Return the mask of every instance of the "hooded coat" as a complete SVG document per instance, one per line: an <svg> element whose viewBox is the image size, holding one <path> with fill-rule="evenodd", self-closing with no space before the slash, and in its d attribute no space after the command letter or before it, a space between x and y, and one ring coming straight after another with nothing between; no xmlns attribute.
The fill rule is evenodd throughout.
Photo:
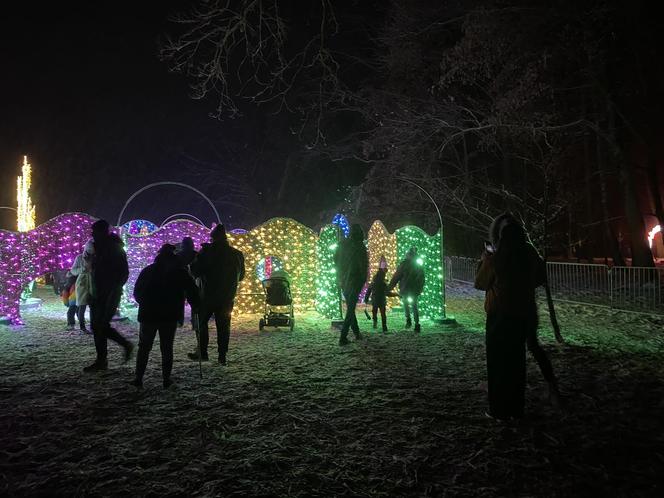
<svg viewBox="0 0 664 498"><path fill-rule="evenodd" d="M341 242L334 258L339 285L344 293L360 291L367 279L369 264L367 250L364 244L362 229L357 225L352 225L349 237Z"/></svg>
<svg viewBox="0 0 664 498"><path fill-rule="evenodd" d="M198 290L193 280L187 271L182 267L178 258L173 254L166 253L157 255L155 262L141 271L134 287L134 296L139 305L138 322L162 323L182 321L184 317L184 303L185 297L194 310L199 304Z"/></svg>
<svg viewBox="0 0 664 498"><path fill-rule="evenodd" d="M119 236L113 233L111 233L105 236L95 237L94 244L95 250L95 254L92 265L93 282L97 295L102 295L107 294L116 289L123 286L127 281L129 273L127 259L123 243Z"/></svg>
<svg viewBox="0 0 664 498"><path fill-rule="evenodd" d="M203 244L201 250L191 265L191 271L194 276L201 279L202 293L202 303L208 309L215 309L232 304L236 296L238 284L245 276L245 265L243 253L229 245L226 235L222 228L216 236L213 231L213 243Z"/></svg>

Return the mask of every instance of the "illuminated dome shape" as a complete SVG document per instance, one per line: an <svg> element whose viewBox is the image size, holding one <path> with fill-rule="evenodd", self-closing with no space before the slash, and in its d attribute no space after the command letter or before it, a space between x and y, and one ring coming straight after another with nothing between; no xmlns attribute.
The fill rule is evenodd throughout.
<svg viewBox="0 0 664 498"><path fill-rule="evenodd" d="M339 227L344 235L344 237L348 237L350 231L350 227L347 219L342 213L338 213L333 217L332 224Z"/></svg>
<svg viewBox="0 0 664 498"><path fill-rule="evenodd" d="M155 232L158 228L155 224L149 221L141 219L130 221L122 225L121 229L123 234L126 234L134 236L146 236L151 234Z"/></svg>
<svg viewBox="0 0 664 498"><path fill-rule="evenodd" d="M270 278L272 273L276 271L284 271L284 264L281 259L275 256L267 256L260 260L256 267L256 271L257 277L261 282L266 280Z"/></svg>

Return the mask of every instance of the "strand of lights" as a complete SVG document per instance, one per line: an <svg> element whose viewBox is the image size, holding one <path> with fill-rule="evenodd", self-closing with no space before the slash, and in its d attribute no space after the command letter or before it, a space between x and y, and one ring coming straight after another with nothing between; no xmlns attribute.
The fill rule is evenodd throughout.
<svg viewBox="0 0 664 498"><path fill-rule="evenodd" d="M121 230L121 234L127 234L135 236L143 236L148 235L156 231L158 228L155 224L149 221L140 219L130 221L122 225Z"/></svg>
<svg viewBox="0 0 664 498"><path fill-rule="evenodd" d="M652 249L653 242L656 235L656 234L660 233L662 229L660 225L656 225L648 234L648 239L649 247Z"/></svg>
<svg viewBox="0 0 664 498"><path fill-rule="evenodd" d="M340 291L338 286L335 266L334 261L334 255L337 249L340 228L336 225L326 225L321 229L316 246L316 254L318 266L317 271L317 283L316 310L322 315L327 318L338 318L340 313L339 306Z"/></svg>
<svg viewBox="0 0 664 498"><path fill-rule="evenodd" d="M15 324L21 324L19 309L21 291L24 286L38 277L51 272L70 268L76 255L80 254L89 236L91 224L97 219L87 215L78 213L62 214L28 232L12 232L0 230L0 316L6 316Z"/></svg>
<svg viewBox="0 0 664 498"><path fill-rule="evenodd" d="M440 232L431 237L421 229L414 226L406 226L396 230L397 254L399 261L403 260L408 250L412 247L416 247L418 251L416 263L424 266L425 282L423 292L419 299L419 309L421 318L435 318L443 316L442 288L444 284L442 262L440 256Z"/></svg>
<svg viewBox="0 0 664 498"><path fill-rule="evenodd" d="M36 212L36 208L33 204L30 195L32 169L30 164L27 159L27 156L24 157L21 176L17 177L17 230L20 232L27 232L35 228Z"/></svg>
<svg viewBox="0 0 664 498"><path fill-rule="evenodd" d="M328 225L322 229L318 238L310 229L291 219L275 218L246 233L228 234L229 242L244 253L247 275L239 287L235 310L235 314L262 313L265 299L261 281L260 264L268 260L273 272L281 263L290 276L295 308L300 311L315 307L324 317L335 318L339 313L339 294L333 260L337 246L340 228L336 225ZM46 273L69 268L89 237L90 227L96 219L85 214L71 213L61 215L28 232L19 233L0 230L0 316L8 316L13 323L20 323L19 305L21 290L25 284ZM420 301L422 316L439 316L442 309L440 288L443 283L439 249L440 234L431 237L416 227L405 227L390 235L380 221L371 226L368 243L371 266L371 272L375 272L382 255L386 258L389 270L394 271L399 260L412 245L417 246L426 272L426 284ZM153 262L158 250L164 243L177 244L185 237L192 237L197 248L209 240L209 229L191 221L178 220L167 224L149 235L123 233L130 272L125 292L125 304L131 301L136 278L142 269Z"/></svg>
<svg viewBox="0 0 664 498"><path fill-rule="evenodd" d="M278 257L274 256L267 256L261 260L258 264L256 268L256 276L261 282L270 278L273 272L279 271L283 271L284 265L282 261Z"/></svg>
<svg viewBox="0 0 664 498"><path fill-rule="evenodd" d="M369 271L368 282L370 282L374 275L378 270L381 259L383 256L387 263L387 272L386 281L389 281L398 264L397 253L397 238L396 234L389 234L383 223L377 220L371 226L368 235L369 267ZM399 298L393 297L388 299L388 306L393 307L398 306L399 302Z"/></svg>
<svg viewBox="0 0 664 498"><path fill-rule="evenodd" d="M332 225L336 225L340 228L342 232L344 237L348 237L350 232L350 226L346 216L338 212L333 218Z"/></svg>

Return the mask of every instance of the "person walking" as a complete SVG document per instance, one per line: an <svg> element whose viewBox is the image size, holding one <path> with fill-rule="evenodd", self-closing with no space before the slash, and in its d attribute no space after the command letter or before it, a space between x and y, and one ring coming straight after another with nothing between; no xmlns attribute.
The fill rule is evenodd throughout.
<svg viewBox="0 0 664 498"><path fill-rule="evenodd" d="M135 285L134 296L139 305L138 320L140 324L139 339L135 377L131 385L141 388L150 353L157 333L159 334L159 342L162 358L162 377L164 389L172 385L171 375L173 363L173 345L178 321L183 319L185 298L195 311L199 304L198 290L188 271L184 269L175 253L175 246L166 243L159 251L153 263L141 271Z"/></svg>
<svg viewBox="0 0 664 498"><path fill-rule="evenodd" d="M485 290L486 332L486 349L489 405L488 415L499 420L524 417L526 375L525 348L527 337L536 332L538 321L535 288L543 283L543 262L532 246L527 242L525 230L513 216L503 216L494 221L490 230L491 238L498 244L488 246L482 257L475 281L475 288Z"/></svg>
<svg viewBox="0 0 664 498"><path fill-rule="evenodd" d="M357 340L361 339L359 327L356 316L356 309L359 297L367 278L368 270L368 259L367 250L364 244L364 233L359 224L353 224L350 229L349 237L341 242L334 257L338 282L346 302L346 313L340 334L339 345L343 346L349 343L347 336L351 328Z"/></svg>
<svg viewBox="0 0 664 498"><path fill-rule="evenodd" d="M381 318L382 331L387 332L386 314L387 296L388 295L386 278L387 270L387 263L384 257L381 257L379 267L366 291L364 301L366 305L371 299L372 309L372 314L373 328L377 329L377 317L379 310Z"/></svg>
<svg viewBox="0 0 664 498"><path fill-rule="evenodd" d="M211 232L212 243L202 245L201 250L190 266L192 274L200 280L202 296L201 307L199 315L199 331L200 351L188 354L189 359L207 361L209 339L208 322L214 315L217 332L218 354L218 362L222 365L226 365L230 332L231 316L238 285L245 275L244 255L240 251L229 245L224 225L219 224Z"/></svg>
<svg viewBox="0 0 664 498"><path fill-rule="evenodd" d="M91 325L95 340L96 356L95 362L83 369L87 372L92 372L107 369L107 340L112 340L124 348L124 362L129 362L134 346L111 325L111 321L120 303L123 287L128 278L128 264L122 241L116 234L110 232L110 226L106 220L101 219L92 224L92 233L95 252L92 264L92 277L94 292L90 306L91 310Z"/></svg>
<svg viewBox="0 0 664 498"><path fill-rule="evenodd" d="M87 306L90 304L92 291L92 282L91 271L92 259L94 255L94 242L91 240L85 244L83 253L77 255L70 271L72 275L76 277L75 289L77 312L80 330L84 333L89 334L90 332L86 327L85 314Z"/></svg>
<svg viewBox="0 0 664 498"><path fill-rule="evenodd" d="M417 247L411 247L397 269L388 286L389 291L393 290L398 283L399 287L399 293L403 303L406 321L406 328L412 327L411 314L412 307L413 317L415 323L414 332L419 333L421 330L419 318L419 297L423 291L425 283L425 276L421 259L417 258Z"/></svg>

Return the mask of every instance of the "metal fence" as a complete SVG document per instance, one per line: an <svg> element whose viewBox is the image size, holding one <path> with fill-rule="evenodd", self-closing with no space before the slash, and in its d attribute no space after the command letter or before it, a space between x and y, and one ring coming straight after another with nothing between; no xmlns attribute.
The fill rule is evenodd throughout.
<svg viewBox="0 0 664 498"><path fill-rule="evenodd" d="M632 311L664 314L664 268L622 267L610 267L605 265L549 262L547 266L547 275L553 298L558 300L610 307ZM447 280L473 284L479 259L453 256L445 258Z"/></svg>

